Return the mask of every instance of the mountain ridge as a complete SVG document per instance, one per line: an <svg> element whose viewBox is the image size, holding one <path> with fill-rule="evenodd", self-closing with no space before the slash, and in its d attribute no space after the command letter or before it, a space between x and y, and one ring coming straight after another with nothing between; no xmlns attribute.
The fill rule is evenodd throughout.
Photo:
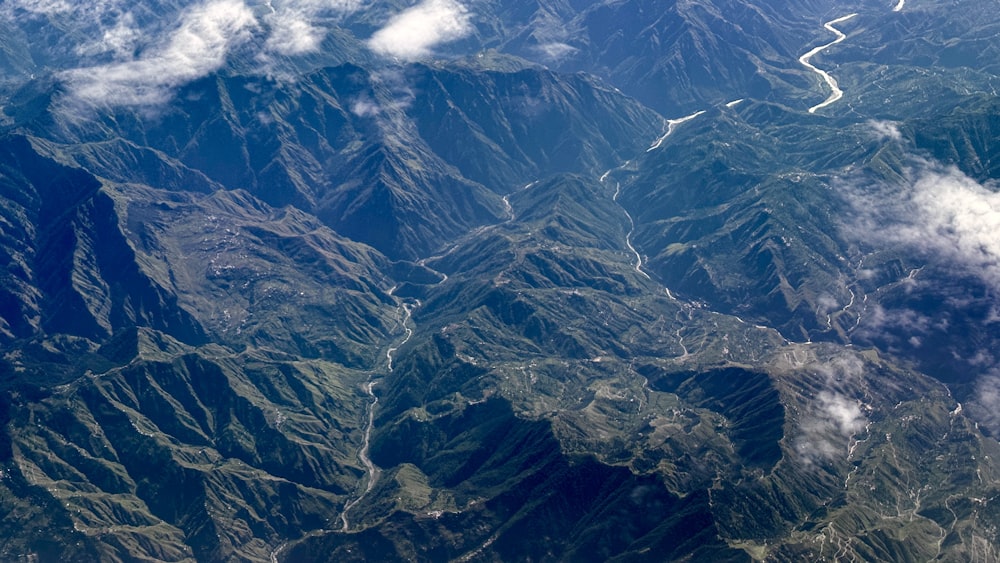
<svg viewBox="0 0 1000 563"><path fill-rule="evenodd" d="M672 2L660 9L646 2L391 3L354 11L297 14L322 32L318 51L278 56L265 44L286 4L240 4L257 26L227 45L219 64L172 84L124 82L148 91L92 103L78 93L80 71L150 62L208 3L149 3L132 17L150 36L144 52L73 54L76 43L125 16L75 22L70 11L0 21L41 38L34 55L15 39L4 39L4 128L0 143L0 552L3 558L195 561L392 560L645 560L965 559L996 556L998 448L992 398L995 305L989 238L977 239L957 201L993 210L995 173L988 33L997 19L980 7L952 21L943 2L893 8L859 3ZM436 6L466 33L414 59L382 60L364 39L426 6ZM815 58L843 88L843 98L810 114L827 93L822 80L798 59L831 39L823 23L853 11L846 39ZM964 42L988 47L965 65ZM911 39L914 30L941 30L924 44ZM16 78L28 60L40 78ZM251 70L266 57L273 75Z"/></svg>

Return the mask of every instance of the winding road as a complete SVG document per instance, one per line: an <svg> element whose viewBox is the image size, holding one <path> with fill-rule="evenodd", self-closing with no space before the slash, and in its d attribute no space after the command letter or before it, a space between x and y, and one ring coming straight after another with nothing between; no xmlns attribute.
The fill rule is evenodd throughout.
<svg viewBox="0 0 1000 563"><path fill-rule="evenodd" d="M816 47L804 54L799 59L800 63L820 75L830 88L832 92L825 101L810 108L807 112L812 113L837 101L842 98L843 92L839 87L837 81L827 72L811 64L809 60L818 53L846 39L846 35L842 32L833 26L848 20L856 16L856 12L832 20L824 24L825 28L836 35L836 39L829 43Z"/></svg>

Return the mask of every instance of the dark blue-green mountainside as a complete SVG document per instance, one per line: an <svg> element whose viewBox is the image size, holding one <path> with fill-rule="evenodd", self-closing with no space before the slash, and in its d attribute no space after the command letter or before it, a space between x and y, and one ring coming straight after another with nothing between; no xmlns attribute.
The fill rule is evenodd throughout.
<svg viewBox="0 0 1000 563"><path fill-rule="evenodd" d="M341 3L222 0L82 3L14 0L0 7L0 555L2 561L1000 561L1000 241L1000 100L997 96L1000 11L980 0L777 0L495 0ZM411 57L398 42L387 55L374 39L407 9L446 18L435 32L455 34ZM296 34L273 40L291 18Z"/></svg>

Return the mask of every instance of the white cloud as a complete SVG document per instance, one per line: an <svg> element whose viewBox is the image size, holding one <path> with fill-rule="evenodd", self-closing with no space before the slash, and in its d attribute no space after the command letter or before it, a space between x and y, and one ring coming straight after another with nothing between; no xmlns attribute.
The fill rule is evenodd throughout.
<svg viewBox="0 0 1000 563"><path fill-rule="evenodd" d="M366 95L359 96L352 104L352 108L370 115L382 115L393 114L392 119L402 119L405 111L409 108L416 97L416 93L413 89L405 72L398 68L385 68L371 75L372 82L379 87L376 89L388 95L377 101L370 98Z"/></svg>
<svg viewBox="0 0 1000 563"><path fill-rule="evenodd" d="M217 70L225 63L226 57L232 47L246 40L257 23L250 9L240 0L213 0L189 9L182 15L178 26L164 42L146 51L138 58L63 72L74 99L94 104L144 105L160 103L168 98L173 88Z"/></svg>
<svg viewBox="0 0 1000 563"><path fill-rule="evenodd" d="M867 310L862 324L859 328L859 334L864 337L875 338L888 334L916 336L928 334L932 328L939 328L932 318L911 309L901 308L886 309L880 305L876 304Z"/></svg>
<svg viewBox="0 0 1000 563"><path fill-rule="evenodd" d="M824 293L817 297L816 304L817 302L817 313L821 315L825 315L835 310L840 308L839 303L832 295Z"/></svg>
<svg viewBox="0 0 1000 563"><path fill-rule="evenodd" d="M1000 230L1000 194L981 185L953 167L941 170L928 170L921 174L914 183L911 200L915 215L911 223L899 229L898 236L906 242L923 247L947 257L979 274L993 285L1000 285L1000 239L997 235Z"/></svg>
<svg viewBox="0 0 1000 563"><path fill-rule="evenodd" d="M918 161L906 174L906 182L901 186L877 186L868 190L847 186L845 190L857 214L847 227L847 234L881 246L908 249L931 261L975 275L991 286L1000 287L1000 200L1000 194L991 186L980 184L954 167L938 165L927 161Z"/></svg>
<svg viewBox="0 0 1000 563"><path fill-rule="evenodd" d="M573 39L571 23L563 20L556 12L543 8L535 13L530 23L531 31L531 38L537 43L532 49L543 59L549 62L557 63L579 50L566 42Z"/></svg>
<svg viewBox="0 0 1000 563"><path fill-rule="evenodd" d="M807 462L813 462L822 459L831 459L849 453L849 438L865 429L868 419L863 415L859 402L850 400L838 393L829 391L821 391L816 397L808 417L800 425L801 434L796 442L796 449Z"/></svg>
<svg viewBox="0 0 1000 563"><path fill-rule="evenodd" d="M867 422L866 417L862 414L859 404L855 401L851 401L838 394L827 392L822 392L816 397L821 409L827 420L833 424L842 436L848 437L862 430Z"/></svg>
<svg viewBox="0 0 1000 563"><path fill-rule="evenodd" d="M370 75L372 89L370 93L363 93L350 99L349 111L360 117L374 118L386 135L398 141L412 138L416 136L415 124L406 112L416 97L416 93L413 89L404 69L400 67L388 67Z"/></svg>
<svg viewBox="0 0 1000 563"><path fill-rule="evenodd" d="M127 59L132 57L143 35L136 25L134 18L131 13L124 13L116 22L114 26L104 31L101 40L81 45L75 49L78 55L90 56L110 52L118 59Z"/></svg>
<svg viewBox="0 0 1000 563"><path fill-rule="evenodd" d="M976 384L975 393L969 407L970 412L977 421L995 434L1000 433L1000 368L995 368L987 374L979 378Z"/></svg>
<svg viewBox="0 0 1000 563"><path fill-rule="evenodd" d="M454 0L423 0L422 2L392 17L385 26L374 33L368 42L369 48L381 55L406 60L412 60L427 57L437 45L463 38L473 32L468 11L463 5Z"/></svg>
<svg viewBox="0 0 1000 563"><path fill-rule="evenodd" d="M536 49L543 58L551 62L558 62L575 53L578 49L568 44L561 42L549 42L537 46Z"/></svg>
<svg viewBox="0 0 1000 563"><path fill-rule="evenodd" d="M109 30L105 31L102 41L103 46L108 50L120 57L127 57L132 55L140 36L140 31L135 27L133 18L130 14L126 14L116 23L115 27Z"/></svg>
<svg viewBox="0 0 1000 563"><path fill-rule="evenodd" d="M868 125L879 140L886 140L899 141L903 138L897 124L893 122L881 120L869 120Z"/></svg>
<svg viewBox="0 0 1000 563"><path fill-rule="evenodd" d="M286 10L275 14L267 20L271 27L271 32L265 44L266 50L284 55L295 55L317 51L325 34L325 30L313 24L308 14Z"/></svg>
<svg viewBox="0 0 1000 563"><path fill-rule="evenodd" d="M96 104L151 106L167 101L176 87L222 68L235 49L257 63L258 72L274 77L283 77L284 57L318 52L330 28L337 26L346 15L366 8L368 4L360 0L187 0L177 3L157 3L152 7L158 16L150 17L151 11L148 0L0 0L0 18L15 24L33 18L44 21L51 17L53 24L66 29L63 39L84 62L77 62L78 67L55 72L67 85L62 109L74 113ZM438 15L435 25L445 24L441 37L450 37L447 14L464 25L466 21L464 9L452 2L429 3L425 12ZM398 16L403 23L412 19L402 18L412 10Z"/></svg>
<svg viewBox="0 0 1000 563"><path fill-rule="evenodd" d="M856 356L851 354L842 354L828 359L824 362L816 364L812 366L817 372L825 377L827 386L834 386L838 384L852 384L861 379L864 374L864 364L862 360Z"/></svg>
<svg viewBox="0 0 1000 563"><path fill-rule="evenodd" d="M312 13L334 12L341 13L351 13L360 9L363 5L362 0L293 0L281 3L281 7L287 7Z"/></svg>
<svg viewBox="0 0 1000 563"><path fill-rule="evenodd" d="M62 13L66 13L75 11L75 4L66 0L12 0L9 5L10 8L19 8L33 13L49 15Z"/></svg>
<svg viewBox="0 0 1000 563"><path fill-rule="evenodd" d="M376 103L367 98L358 98L351 104L350 111L360 117L370 117L379 115L383 109Z"/></svg>
<svg viewBox="0 0 1000 563"><path fill-rule="evenodd" d="M73 31L78 31L82 27L94 25L102 27L106 21L117 18L132 8L135 2L128 0L93 0L89 1L73 0L1 0L0 5L0 17L16 21L23 19L24 15L21 11L25 11L30 14L54 18L61 26L70 25L77 26Z"/></svg>
<svg viewBox="0 0 1000 563"><path fill-rule="evenodd" d="M850 396L857 396L864 383L866 369L864 361L857 355L847 352L828 357L821 361L814 361L803 367L822 377L818 382L820 389L802 410L798 422L798 434L793 445L803 461L809 464L847 456L851 449L852 440L860 433L865 432L868 420L863 411L864 405Z"/></svg>
<svg viewBox="0 0 1000 563"><path fill-rule="evenodd" d="M325 18L336 18L359 10L362 6L361 0L289 0L275 5L273 1L267 3L272 12L264 18L270 29L270 33L265 44L265 52L277 53L283 55L295 55L318 51L326 32L326 28L321 21Z"/></svg>

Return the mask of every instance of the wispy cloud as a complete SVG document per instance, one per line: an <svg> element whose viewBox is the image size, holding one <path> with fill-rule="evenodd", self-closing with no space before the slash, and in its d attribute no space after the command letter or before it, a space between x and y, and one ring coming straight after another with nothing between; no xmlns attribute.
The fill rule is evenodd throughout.
<svg viewBox="0 0 1000 563"><path fill-rule="evenodd" d="M265 51L286 55L295 55L318 51L326 30L314 24L309 14L300 11L284 10L276 13L267 18L267 22L270 26L270 34L265 44Z"/></svg>
<svg viewBox="0 0 1000 563"><path fill-rule="evenodd" d="M822 388L803 410L799 423L799 433L794 443L797 452L803 461L809 464L847 456L850 449L851 439L866 429L868 420L863 411L864 405L848 396L856 393L864 378L865 368L863 361L853 354L845 353L805 366L824 378Z"/></svg>
<svg viewBox="0 0 1000 563"><path fill-rule="evenodd" d="M378 115L382 112L382 108L368 97L359 97L352 102L350 106L350 111L354 114L360 117L373 117Z"/></svg>
<svg viewBox="0 0 1000 563"><path fill-rule="evenodd" d="M367 96L360 96L351 102L351 113L359 117L376 117L381 115L385 111L383 107Z"/></svg>
<svg viewBox="0 0 1000 563"><path fill-rule="evenodd" d="M63 75L73 99L93 104L140 105L158 104L168 98L173 88L217 70L223 65L230 50L247 39L257 23L250 9L240 0L213 0L188 9L182 16L178 25L163 42L141 53L140 57L91 67L66 71Z"/></svg>
<svg viewBox="0 0 1000 563"><path fill-rule="evenodd" d="M356 115L363 117L380 117L397 121L401 119L406 119L405 112L411 105L416 95L404 70L400 68L385 68L371 75L372 84L377 92L359 94L351 101L350 110Z"/></svg>
<svg viewBox="0 0 1000 563"><path fill-rule="evenodd" d="M1000 285L1000 238L996 237L1000 229L1000 194L978 183L953 167L933 168L922 171L915 180L910 197L915 214L913 222L898 229L897 236L911 245L922 246L973 271L994 285Z"/></svg>
<svg viewBox="0 0 1000 563"><path fill-rule="evenodd" d="M74 12L78 9L77 3L66 0L11 0L8 5L8 8L17 8L25 10L32 13L52 15L53 14Z"/></svg>
<svg viewBox="0 0 1000 563"><path fill-rule="evenodd" d="M544 60L551 63L558 63L577 52L579 50L568 43L572 38L569 22L563 21L556 13L546 10L539 10L531 22L531 37L537 44L531 49Z"/></svg>
<svg viewBox="0 0 1000 563"><path fill-rule="evenodd" d="M954 359L952 369L967 376L976 376L973 393L969 398L969 413L994 432L1000 431L1000 370L993 343L1000 314L1000 302L996 297L1000 284L1000 186L991 182L978 182L955 167L912 156L901 180L887 185L867 185L854 179L839 185L853 207L853 218L845 221L844 233L857 243L870 249L906 256L927 266L927 271L914 269L900 281L900 290L914 295L912 308L906 306L906 301L890 300L884 307L877 303L868 308L856 334L877 341L891 351L895 348L919 348L936 355L951 354ZM886 138L893 138L893 129L884 130Z"/></svg>
<svg viewBox="0 0 1000 563"><path fill-rule="evenodd" d="M139 5L120 0L107 0L89 3L64 0L12 0L12 4L0 5L0 16L11 18L17 15L16 10L26 10L34 14L55 15L79 23L90 37L74 47L76 53L97 63L61 72L60 76L67 83L70 103L151 106L167 101L176 87L222 68L236 49L257 60L260 72L271 75L276 73L282 57L318 52L329 28L347 15L363 8L362 0L274 0L257 4L257 13L242 0L203 0L178 11L166 11L153 22L138 22L132 11Z"/></svg>
<svg viewBox="0 0 1000 563"><path fill-rule="evenodd" d="M812 463L848 456L851 437L865 429L869 421L861 411L861 404L838 393L830 391L820 391L811 405L811 409L807 417L799 426L800 433L795 442L795 449L806 463Z"/></svg>
<svg viewBox="0 0 1000 563"><path fill-rule="evenodd" d="M881 140L902 141L902 135L896 123L882 120L871 120L867 123L875 135Z"/></svg>
<svg viewBox="0 0 1000 563"><path fill-rule="evenodd" d="M536 50L543 59L550 62L559 62L577 52L578 49L564 42L548 42L537 46Z"/></svg>
<svg viewBox="0 0 1000 563"><path fill-rule="evenodd" d="M260 73L275 77L283 76L287 58L319 52L330 29L341 23L347 15L369 8L363 0L196 0L181 8L171 2L158 7L156 19L141 16L149 11L143 5L150 1L106 0L91 2L65 0L0 0L0 18L13 22L26 18L56 18L63 25L71 25L73 33L64 35L70 49L82 58L81 66L56 72L66 85L65 108L72 110L98 105L156 106L168 100L179 86L221 69L234 52L256 63ZM425 0L396 14L366 42L369 48L379 54L407 61L427 56L439 45L468 36L473 30L469 10L457 0ZM359 112L370 114L385 110L359 104Z"/></svg>
<svg viewBox="0 0 1000 563"><path fill-rule="evenodd" d="M925 337L934 330L943 330L946 320L942 319L936 320L926 315L907 308L886 308L877 304L867 309L863 322L859 326L856 335L864 339L887 341L891 347L906 342L915 347L919 347Z"/></svg>
<svg viewBox="0 0 1000 563"><path fill-rule="evenodd" d="M814 462L846 456L849 450L850 438L864 429L868 421L861 409L861 404L838 393L829 391L821 391L817 396L808 417L800 426L801 434L796 441L796 449L806 462Z"/></svg>
<svg viewBox="0 0 1000 563"><path fill-rule="evenodd" d="M968 406L970 413L978 423L983 425L994 434L1000 434L1000 367L991 369L988 373L977 380L974 393Z"/></svg>
<svg viewBox="0 0 1000 563"><path fill-rule="evenodd" d="M368 42L369 48L381 55L406 60L420 59L431 55L433 49L440 44L457 40L469 35L473 31L470 15L466 7L455 0L423 0L422 2L401 12L390 19L387 24L372 35Z"/></svg>
<svg viewBox="0 0 1000 563"><path fill-rule="evenodd" d="M283 55L295 55L313 52L318 50L327 32L324 20L338 17L355 12L363 7L361 0L291 0L283 2L271 2L267 4L272 12L263 19L270 29L263 54L276 53Z"/></svg>
<svg viewBox="0 0 1000 563"><path fill-rule="evenodd" d="M95 41L88 42L77 46L75 50L78 55L89 56L111 53L115 58L120 60L132 58L141 39L143 34L138 27L132 14L128 12L120 16L112 27L105 29L101 37Z"/></svg>
<svg viewBox="0 0 1000 563"><path fill-rule="evenodd" d="M109 21L116 21L136 4L132 0L97 0L91 1L69 0L1 0L0 5L0 18L16 24L32 21L45 22L50 18L65 35L61 38L72 40L83 35L88 35L87 42L99 41L100 30L105 29ZM94 29L98 30L98 35L94 34ZM171 15L168 10L166 17Z"/></svg>
<svg viewBox="0 0 1000 563"><path fill-rule="evenodd" d="M277 5L277 10L286 9L297 10L312 14L333 13L351 13L359 10L366 4L361 0L285 0L287 1L271 2Z"/></svg>

